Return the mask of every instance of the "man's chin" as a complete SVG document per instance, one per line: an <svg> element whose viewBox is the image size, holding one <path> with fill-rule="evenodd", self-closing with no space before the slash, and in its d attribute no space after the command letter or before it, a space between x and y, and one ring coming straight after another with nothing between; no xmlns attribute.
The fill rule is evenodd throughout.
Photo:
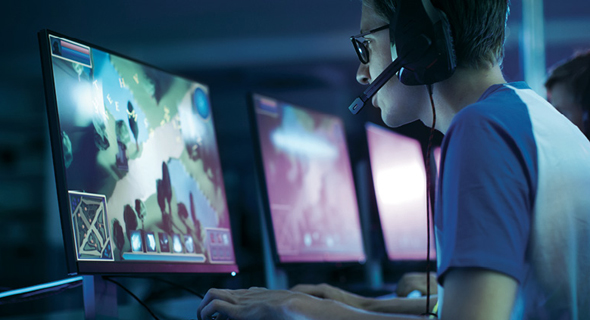
<svg viewBox="0 0 590 320"><path fill-rule="evenodd" d="M394 128L398 128L411 122L413 121L400 121L400 119L393 117L387 117L382 111L382 119L385 124L389 127Z"/></svg>

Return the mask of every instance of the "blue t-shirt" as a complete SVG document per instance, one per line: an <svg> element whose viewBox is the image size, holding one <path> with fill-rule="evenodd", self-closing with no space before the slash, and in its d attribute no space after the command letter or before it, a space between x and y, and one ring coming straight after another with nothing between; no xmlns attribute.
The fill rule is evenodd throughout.
<svg viewBox="0 0 590 320"><path fill-rule="evenodd" d="M508 275L519 283L519 290L513 314L514 319L590 319L590 144L584 135L566 118L524 83L519 82L491 86L477 102L464 108L455 116L443 141L441 155L441 170L438 182L435 222L439 282L444 288L444 278L449 268L462 267L485 268ZM441 287L440 298L444 300L444 293Z"/></svg>

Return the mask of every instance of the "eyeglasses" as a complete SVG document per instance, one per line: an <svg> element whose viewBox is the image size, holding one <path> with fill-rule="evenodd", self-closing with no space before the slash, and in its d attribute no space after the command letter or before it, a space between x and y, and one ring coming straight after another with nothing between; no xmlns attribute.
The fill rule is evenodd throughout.
<svg viewBox="0 0 590 320"><path fill-rule="evenodd" d="M366 46L367 41L362 38L368 35L389 28L389 24L382 26L368 31L351 37L350 38L356 52L361 63L366 64L369 62L369 52Z"/></svg>

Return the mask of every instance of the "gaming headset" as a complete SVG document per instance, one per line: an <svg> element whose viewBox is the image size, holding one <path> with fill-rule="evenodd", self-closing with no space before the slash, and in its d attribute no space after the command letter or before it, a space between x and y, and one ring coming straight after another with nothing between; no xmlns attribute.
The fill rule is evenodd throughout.
<svg viewBox="0 0 590 320"><path fill-rule="evenodd" d="M450 25L446 16L441 10L434 7L430 0L399 0L398 5L390 21L389 27L390 33L390 43L393 61L348 108L353 114L357 114L379 89L396 74L401 82L406 85L428 85L448 79L453 74L456 67L456 59L453 44Z"/></svg>

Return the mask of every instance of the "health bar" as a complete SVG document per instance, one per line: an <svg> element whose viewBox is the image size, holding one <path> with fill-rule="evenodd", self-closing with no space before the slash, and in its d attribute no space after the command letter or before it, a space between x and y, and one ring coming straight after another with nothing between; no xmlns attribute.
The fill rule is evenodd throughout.
<svg viewBox="0 0 590 320"><path fill-rule="evenodd" d="M73 62L81 64L90 68L92 68L90 54L90 48L62 38L55 37L50 35L51 50L52 56Z"/></svg>
<svg viewBox="0 0 590 320"><path fill-rule="evenodd" d="M90 65L90 52L89 48L85 47L69 42L60 39L61 53L61 57L86 65Z"/></svg>

